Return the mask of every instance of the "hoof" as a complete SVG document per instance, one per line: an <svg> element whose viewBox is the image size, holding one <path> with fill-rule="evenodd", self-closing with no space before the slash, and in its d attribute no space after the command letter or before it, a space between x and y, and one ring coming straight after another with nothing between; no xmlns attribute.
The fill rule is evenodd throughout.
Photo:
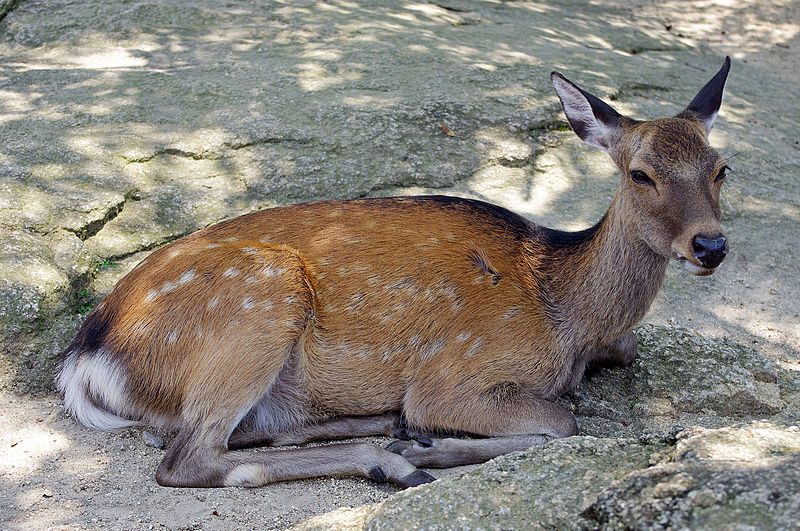
<svg viewBox="0 0 800 531"><path fill-rule="evenodd" d="M394 428L390 431L389 436L395 438L403 440L409 440L413 438L413 434L408 431L407 427L401 427L399 426Z"/></svg>
<svg viewBox="0 0 800 531"><path fill-rule="evenodd" d="M432 482L436 480L436 478L425 472L420 470L416 470L416 471L402 478L398 481L398 485L405 487L413 487Z"/></svg>
<svg viewBox="0 0 800 531"><path fill-rule="evenodd" d="M382 470L378 465L369 470L369 477L378 483L382 483L386 480L386 476Z"/></svg>
<svg viewBox="0 0 800 531"><path fill-rule="evenodd" d="M396 454L403 455L403 452L412 446L413 446L414 442L410 440L397 440L393 441L386 446L385 449Z"/></svg>

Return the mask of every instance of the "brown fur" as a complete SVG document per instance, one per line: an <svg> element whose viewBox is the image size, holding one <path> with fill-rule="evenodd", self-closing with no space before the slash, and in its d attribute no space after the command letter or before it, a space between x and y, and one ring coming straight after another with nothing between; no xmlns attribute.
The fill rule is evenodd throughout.
<svg viewBox="0 0 800 531"><path fill-rule="evenodd" d="M113 416L175 427L181 431L158 470L160 484L206 486L257 483L327 474L359 474L408 486L432 479L413 465L444 466L477 460L577 432L573 415L551 401L578 383L588 362L630 363L636 351L630 329L644 315L659 288L670 256L692 260L693 237L698 234L719 234L719 183L713 181L725 162L708 145L704 128L684 118L638 122L595 108L600 125L574 125L584 139L606 148L624 174L609 211L595 227L573 235L539 227L501 208L475 201L443 197L371 199L309 203L256 212L209 227L156 251L125 277L89 318L69 349L59 385L67 394L82 381L93 404ZM236 454L226 448L394 432L417 435L419 442L395 443L385 450L364 445L344 445L261 454ZM493 438L476 443L424 438L425 433L467 433ZM580 95L568 86L556 84L571 123ZM635 184L627 176L632 169L647 172L655 186ZM123 388L102 391L98 374ZM69 406L80 418L80 400Z"/></svg>

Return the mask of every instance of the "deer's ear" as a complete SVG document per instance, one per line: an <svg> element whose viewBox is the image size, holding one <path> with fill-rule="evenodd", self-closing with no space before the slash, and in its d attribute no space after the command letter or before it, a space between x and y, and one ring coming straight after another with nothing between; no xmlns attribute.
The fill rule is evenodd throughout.
<svg viewBox="0 0 800 531"><path fill-rule="evenodd" d="M725 58L723 66L717 73L698 93L685 110L680 113L676 117L694 121L702 125L706 131L706 134L710 133L718 113L721 103L725 84L730 67L731 61L729 56Z"/></svg>
<svg viewBox="0 0 800 531"><path fill-rule="evenodd" d="M551 81L560 100L566 116L573 130L582 140L603 150L608 151L616 134L620 128L624 117L610 106L595 96L581 89L557 72L551 72Z"/></svg>

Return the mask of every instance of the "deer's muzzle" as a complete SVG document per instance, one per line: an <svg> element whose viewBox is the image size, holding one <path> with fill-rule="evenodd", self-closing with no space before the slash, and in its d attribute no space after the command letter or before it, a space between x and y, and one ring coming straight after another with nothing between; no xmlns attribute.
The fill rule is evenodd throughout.
<svg viewBox="0 0 800 531"><path fill-rule="evenodd" d="M692 240L692 244L694 257L702 266L709 269L713 269L719 266L726 256L728 251L727 239L721 234L710 237L698 233Z"/></svg>

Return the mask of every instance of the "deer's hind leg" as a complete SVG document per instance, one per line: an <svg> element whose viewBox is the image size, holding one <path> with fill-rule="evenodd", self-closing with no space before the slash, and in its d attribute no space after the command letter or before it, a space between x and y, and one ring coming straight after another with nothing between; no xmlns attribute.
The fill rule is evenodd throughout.
<svg viewBox="0 0 800 531"><path fill-rule="evenodd" d="M195 343L195 351L183 356L183 391L179 431L157 470L156 477L160 485L191 487L256 486L277 481L332 475L359 475L408 487L430 481L432 477L418 470L402 457L372 444L357 443L267 452L230 452L227 446L230 435L245 420L266 435L292 430L318 420L304 390L302 339L313 328L316 303L312 279L301 256L291 249L264 245L257 242L238 242L212 248L218 258L217 270L211 270L208 277L238 284L218 286L220 304L215 305L213 317L207 320L202 340Z"/></svg>
<svg viewBox="0 0 800 531"><path fill-rule="evenodd" d="M224 441L226 429L224 425L216 424L185 428L181 430L158 468L157 479L160 485L189 487L258 486L280 481L326 476L356 475L366 477L380 482L388 481L403 487L413 486L432 481L433 477L419 470L401 456L370 443L346 443L323 446L259 452L229 452L219 441Z"/></svg>
<svg viewBox="0 0 800 531"><path fill-rule="evenodd" d="M358 475L403 486L413 486L434 480L431 476L417 469L401 456L369 443L355 443L262 452L231 452L228 447L229 436L240 422L259 403L280 405L271 410L265 404L260 412L263 417L260 425L263 430L270 424L290 428L294 423L302 427L315 418L302 398L302 393L285 393L274 399L274 390L294 380L297 354L293 343L284 347L284 365L263 396L254 396L251 390L234 371L229 371L230 378L219 377L215 380L216 388L209 392L207 386L199 386L193 391L179 432L158 468L156 478L161 485L191 487L256 486L278 481L333 475ZM370 421L366 426L386 428L391 420L388 416ZM332 421L342 433L349 421L340 419ZM269 430L260 432L270 436ZM311 432L306 428L307 437Z"/></svg>

